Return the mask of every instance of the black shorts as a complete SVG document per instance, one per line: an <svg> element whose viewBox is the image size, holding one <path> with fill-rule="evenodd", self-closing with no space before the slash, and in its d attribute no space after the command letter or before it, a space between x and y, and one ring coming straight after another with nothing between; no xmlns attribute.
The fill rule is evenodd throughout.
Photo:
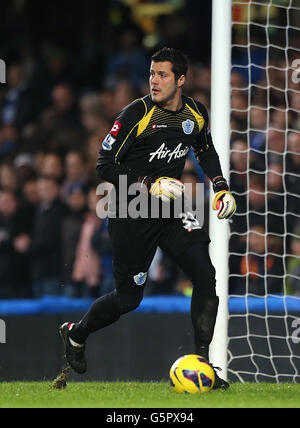
<svg viewBox="0 0 300 428"><path fill-rule="evenodd" d="M206 231L199 227L192 217L187 216L182 219L142 219L134 221L122 221L110 220L108 228L112 240L113 258L113 268L116 288L120 291L135 291L137 287L143 287L147 278L147 273L155 254L158 246L176 261L184 251L197 242L206 242L207 244L211 241Z"/></svg>

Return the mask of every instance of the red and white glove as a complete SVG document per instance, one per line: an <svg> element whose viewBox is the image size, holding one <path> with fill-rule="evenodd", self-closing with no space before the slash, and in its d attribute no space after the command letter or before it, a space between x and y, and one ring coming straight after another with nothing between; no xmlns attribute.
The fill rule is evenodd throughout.
<svg viewBox="0 0 300 428"><path fill-rule="evenodd" d="M177 179L163 176L165 177L158 177L155 181L151 186L149 192L154 196L161 199L162 201L167 202L175 199L182 196L184 189L184 185L181 181Z"/></svg>
<svg viewBox="0 0 300 428"><path fill-rule="evenodd" d="M215 195L212 206L213 210L218 210L217 218L221 219L228 219L232 217L236 210L236 203L235 199L229 190L226 180L222 177L219 177L213 181L213 188L216 194Z"/></svg>

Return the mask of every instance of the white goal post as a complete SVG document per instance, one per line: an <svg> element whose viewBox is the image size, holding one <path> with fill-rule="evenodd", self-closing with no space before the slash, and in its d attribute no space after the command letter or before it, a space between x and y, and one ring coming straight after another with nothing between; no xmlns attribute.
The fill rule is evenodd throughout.
<svg viewBox="0 0 300 428"><path fill-rule="evenodd" d="M230 134L230 87L231 65L231 0L213 0L212 7L212 43L211 66L211 102L210 123L211 131L215 147L219 155L224 177L229 180ZM227 380L227 353L228 299L228 248L229 228L227 220L220 220L213 213L209 220L209 228L211 240L210 249L210 254L212 262L216 269L216 290L219 297L219 307L214 336L210 349L210 360L216 366L222 368L222 377ZM210 208L212 205L213 193L211 190L210 195Z"/></svg>
<svg viewBox="0 0 300 428"><path fill-rule="evenodd" d="M235 381L300 382L300 180L300 0L213 0L212 16L211 97L211 130L214 143L219 156L225 178L229 180L232 193L236 197L238 209L232 221L218 220L216 215L210 209L209 232L211 237L210 254L216 270L217 292L220 302L214 338L210 350L210 359L213 364L222 368L221 377ZM210 205L214 196L211 188Z"/></svg>

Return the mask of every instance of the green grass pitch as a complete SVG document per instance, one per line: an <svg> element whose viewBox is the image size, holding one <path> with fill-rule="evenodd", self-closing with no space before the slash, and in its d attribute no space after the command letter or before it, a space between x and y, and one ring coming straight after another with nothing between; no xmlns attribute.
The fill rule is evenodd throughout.
<svg viewBox="0 0 300 428"><path fill-rule="evenodd" d="M69 382L66 389L60 390L54 390L50 382L0 382L0 408L121 408L191 408L300 408L300 388L299 384L242 383L235 383L226 391L217 390L201 395L177 394L170 387L168 381L160 382L113 382L109 383L99 382Z"/></svg>

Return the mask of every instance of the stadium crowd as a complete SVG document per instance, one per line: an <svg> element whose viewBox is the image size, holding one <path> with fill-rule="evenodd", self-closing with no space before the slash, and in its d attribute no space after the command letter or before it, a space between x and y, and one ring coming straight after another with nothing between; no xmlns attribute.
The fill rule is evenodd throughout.
<svg viewBox="0 0 300 428"><path fill-rule="evenodd" d="M46 294L66 295L71 297L98 296L106 293L113 288L110 241L107 230L107 219L100 219L95 212L99 198L96 194L95 166L101 142L109 131L118 112L136 98L148 94L149 53L143 46L136 27L128 26L119 36L118 51L104 57L99 44L86 39L86 49L76 67L59 45L44 42L41 56L34 56L30 46L23 44L7 68L7 84L0 87L0 298L40 297ZM231 223L230 255L230 294L261 294L287 292L294 294L300 293L299 187L300 151L300 88L289 79L289 90L286 97L286 76L274 67L267 77L275 90L266 89L266 75L261 73L255 76L256 90L252 90L249 106L248 80L237 66L232 72L231 157L230 187L237 200L238 210ZM159 249L149 271L147 294L191 293L191 283ZM185 92L210 108L210 65L192 57ZM191 154L182 177L183 181L196 183L204 180L207 190L209 184ZM281 66L282 58L273 57L273 65ZM241 65L243 53L239 52L234 59ZM208 209L208 191L206 197L206 212Z"/></svg>

